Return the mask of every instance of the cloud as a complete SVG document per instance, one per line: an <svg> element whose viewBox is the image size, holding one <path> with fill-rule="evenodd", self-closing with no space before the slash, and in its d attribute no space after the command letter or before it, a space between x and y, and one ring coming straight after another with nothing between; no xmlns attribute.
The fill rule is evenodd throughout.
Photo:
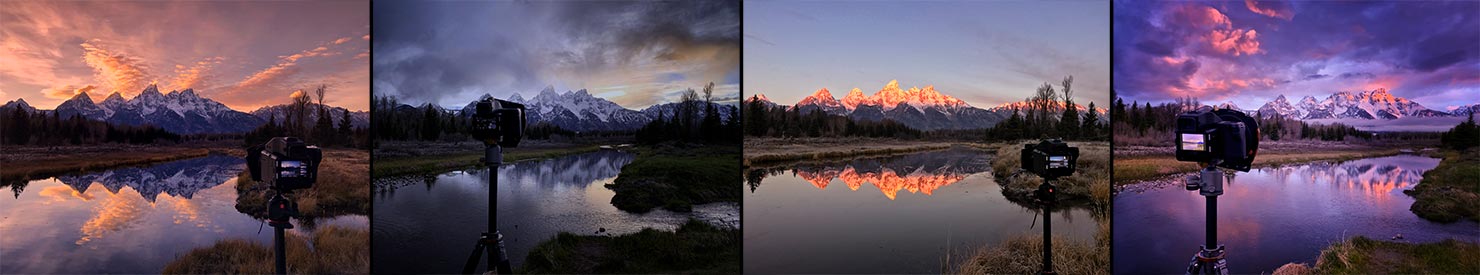
<svg viewBox="0 0 1480 275"><path fill-rule="evenodd" d="M70 99L75 96L82 93L88 93L90 98L101 96L98 94L91 92L97 88L95 85L86 85L81 87L70 85L66 85L62 86L46 88L41 93L48 98L55 99Z"/></svg>
<svg viewBox="0 0 1480 275"><path fill-rule="evenodd" d="M99 45L102 41L93 40L80 44L84 51L83 59L86 64L93 68L98 79L105 83L106 87L119 92L126 96L138 95L149 84L154 81L153 76L148 73L148 68L141 60L122 53L110 51Z"/></svg>
<svg viewBox="0 0 1480 275"><path fill-rule="evenodd" d="M1269 1L1245 0L1245 4L1248 9L1254 13L1280 19L1289 20L1293 19L1293 10L1289 3L1281 1Z"/></svg>
<svg viewBox="0 0 1480 275"><path fill-rule="evenodd" d="M345 43L351 40L351 38L349 37L346 37L338 39L334 41L333 40L333 44L337 45Z"/></svg>
<svg viewBox="0 0 1480 275"><path fill-rule="evenodd" d="M378 95L393 96L412 104L429 102L447 106L459 106L485 93L505 98L515 92L522 92L526 97L546 86L554 86L559 90L601 90L605 87L628 86L619 92L605 93L622 106L636 108L663 102L663 93L683 88L699 88L707 82L726 82L726 76L739 70L739 6L732 1L642 2L589 1L585 2L453 2L421 3L375 2L376 9L399 10L397 14L377 14L375 30L374 79ZM680 73L682 81L660 76Z"/></svg>
<svg viewBox="0 0 1480 275"><path fill-rule="evenodd" d="M190 66L176 65L175 72L176 76L170 84L172 89L205 88L210 80L213 67L220 64L225 58L218 56L204 59L195 63Z"/></svg>
<svg viewBox="0 0 1480 275"><path fill-rule="evenodd" d="M1260 44L1257 38L1257 31L1251 29L1245 30L1233 29L1235 30L1213 30L1208 37L1208 41L1216 51L1225 54L1230 54L1235 56L1244 55L1252 55L1260 52L1259 48Z"/></svg>

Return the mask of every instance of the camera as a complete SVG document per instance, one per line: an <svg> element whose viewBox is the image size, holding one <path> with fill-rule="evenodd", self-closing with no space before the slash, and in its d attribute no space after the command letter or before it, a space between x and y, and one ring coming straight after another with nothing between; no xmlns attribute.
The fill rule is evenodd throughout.
<svg viewBox="0 0 1480 275"><path fill-rule="evenodd" d="M488 98L477 102L471 121L470 133L476 139L483 142L487 145L498 145L504 147L516 147L522 139L526 122L525 109L524 105L504 100Z"/></svg>
<svg viewBox="0 0 1480 275"><path fill-rule="evenodd" d="M318 167L322 159L322 152L320 148L305 144L302 140L295 137L276 137L264 144L249 148L247 154L247 163L251 178L255 181L266 183L274 190L287 191L310 188L316 181Z"/></svg>
<svg viewBox="0 0 1480 275"><path fill-rule="evenodd" d="M1216 166L1245 172L1249 171L1257 151L1259 135L1257 122L1250 116L1240 111L1228 109L1214 110L1206 105L1195 110L1179 114L1176 119L1176 160L1209 163Z"/></svg>
<svg viewBox="0 0 1480 275"><path fill-rule="evenodd" d="M1077 159L1079 155L1079 150L1058 139L1045 139L1036 144L1025 144L1021 152L1021 159L1022 169L1050 180L1070 175L1074 173L1077 167Z"/></svg>

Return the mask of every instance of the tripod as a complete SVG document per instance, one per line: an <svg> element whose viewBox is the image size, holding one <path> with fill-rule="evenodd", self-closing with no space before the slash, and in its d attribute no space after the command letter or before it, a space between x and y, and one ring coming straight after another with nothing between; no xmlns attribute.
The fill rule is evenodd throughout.
<svg viewBox="0 0 1480 275"><path fill-rule="evenodd" d="M1200 173L1198 179L1202 182L1199 193L1206 198L1206 243L1202 245L1189 264L1187 274L1217 274L1224 275L1228 274L1225 247L1217 243L1217 197L1223 193L1222 182L1222 172L1219 171L1210 163Z"/></svg>
<svg viewBox="0 0 1480 275"><path fill-rule="evenodd" d="M496 144L486 144L484 162L489 168L488 176L490 185L489 198L489 210L488 228L492 231L492 235L486 231L482 233L463 269L463 274L470 274L474 271L484 249L490 250L488 254L489 271L498 274L512 274L511 264L506 255L501 233L496 229L496 201L498 180L497 175L498 168L502 162L502 148Z"/></svg>
<svg viewBox="0 0 1480 275"><path fill-rule="evenodd" d="M268 224L274 228L275 273L276 274L286 274L285 229L291 229L295 227L290 223L290 218L298 214L297 204L283 195L291 191L279 190L270 198L268 208L269 220Z"/></svg>
<svg viewBox="0 0 1480 275"><path fill-rule="evenodd" d="M1044 212L1043 243L1043 266L1040 274L1056 274L1053 267L1052 260L1052 239L1051 235L1052 229L1051 215L1053 206L1056 204L1056 187L1050 182L1052 178L1045 177L1043 182L1035 193L1038 201Z"/></svg>

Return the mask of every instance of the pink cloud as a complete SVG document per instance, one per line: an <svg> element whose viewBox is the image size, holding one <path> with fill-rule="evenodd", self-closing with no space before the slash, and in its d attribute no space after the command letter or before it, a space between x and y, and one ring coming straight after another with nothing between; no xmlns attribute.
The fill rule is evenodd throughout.
<svg viewBox="0 0 1480 275"><path fill-rule="evenodd" d="M209 58L199 61L188 67L181 65L176 65L175 73L176 77L171 83L171 87L174 89L199 88L204 88L209 80L211 71L214 67L222 62L225 58L217 56Z"/></svg>
<svg viewBox="0 0 1480 275"><path fill-rule="evenodd" d="M80 44L84 51L83 59L86 64L93 68L97 78L105 83L107 87L119 92L127 96L135 95L139 93L149 84L153 81L153 76L148 73L148 67L139 59L128 55L107 50L98 45L101 41L93 40Z"/></svg>
<svg viewBox="0 0 1480 275"><path fill-rule="evenodd" d="M1235 56L1256 54L1261 52L1260 43L1257 39L1257 31L1250 29L1246 30L1240 29L1234 29L1230 30L1214 30L1205 37L1207 41L1215 51L1225 54L1230 54Z"/></svg>
<svg viewBox="0 0 1480 275"><path fill-rule="evenodd" d="M1276 1L1267 1L1245 0L1245 4L1248 9L1254 13L1276 18L1287 20L1293 20L1293 10L1288 3Z"/></svg>
<svg viewBox="0 0 1480 275"><path fill-rule="evenodd" d="M345 43L351 40L351 38L349 37L343 37L345 38L340 38L334 41L333 44L337 45Z"/></svg>
<svg viewBox="0 0 1480 275"><path fill-rule="evenodd" d="M78 94L84 93L88 93L90 97L97 97L101 95L91 92L97 88L93 85L87 85L80 87L69 85L47 88L42 90L42 94L48 98L65 100L73 97Z"/></svg>

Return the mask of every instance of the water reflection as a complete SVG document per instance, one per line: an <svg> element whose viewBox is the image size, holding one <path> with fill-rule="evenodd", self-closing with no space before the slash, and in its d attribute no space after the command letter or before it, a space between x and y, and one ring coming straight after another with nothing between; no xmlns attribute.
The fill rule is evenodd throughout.
<svg viewBox="0 0 1480 275"><path fill-rule="evenodd" d="M142 167L121 168L91 173L61 176L40 180L9 182L5 184L15 195L13 199L0 199L0 256L0 269L8 273L156 273L177 256L195 248L209 246L224 238L240 238L271 244L271 229L258 233L259 221L236 210L236 191L232 182L245 166L242 159L224 155L211 155L204 157L173 161ZM320 223L366 226L362 215L357 223L354 216L325 220ZM294 220L304 226L294 234L308 235L314 226L309 222Z"/></svg>
<svg viewBox="0 0 1480 275"><path fill-rule="evenodd" d="M751 191L745 198L745 271L758 273L940 273L947 255L960 256L988 244L995 244L1019 234L1039 234L1041 221L1034 221L1037 211L1014 203L1005 198L990 172L991 155L986 152L964 148L880 158L857 159L750 170L746 174L746 183ZM1086 208L1056 210L1053 216L1055 234L1082 240L1092 240L1097 226L1094 216Z"/></svg>
<svg viewBox="0 0 1480 275"><path fill-rule="evenodd" d="M738 226L738 204L724 203L696 205L693 213L679 213L657 210L643 214L633 214L616 209L610 202L614 192L604 186L615 179L623 166L633 161L635 155L621 151L606 150L543 160L514 162L501 166L498 175L498 221L512 265L519 267L532 247L562 231L588 235L616 235L636 232L646 228L671 230L691 218ZM485 168L434 175L376 179L373 226L375 273L458 273L480 233L487 228L488 174Z"/></svg>
<svg viewBox="0 0 1480 275"><path fill-rule="evenodd" d="M1296 262L1313 263L1321 250L1331 243L1353 236L1365 236L1376 239L1387 239L1401 233L1408 242L1428 242L1451 238L1480 240L1474 221L1445 225L1422 220L1408 210L1415 200L1401 192L1420 183L1424 172L1437 166L1439 159L1416 156L1393 156L1337 163L1325 162L1266 168L1234 174L1219 202L1219 240L1228 245L1234 273L1271 272L1285 263ZM1204 197L1181 189L1173 182L1149 182L1143 184L1167 186L1142 192L1120 192L1114 199L1114 253L1135 252L1139 257L1115 257L1114 267L1117 273L1174 273L1186 268L1186 261L1204 240Z"/></svg>

